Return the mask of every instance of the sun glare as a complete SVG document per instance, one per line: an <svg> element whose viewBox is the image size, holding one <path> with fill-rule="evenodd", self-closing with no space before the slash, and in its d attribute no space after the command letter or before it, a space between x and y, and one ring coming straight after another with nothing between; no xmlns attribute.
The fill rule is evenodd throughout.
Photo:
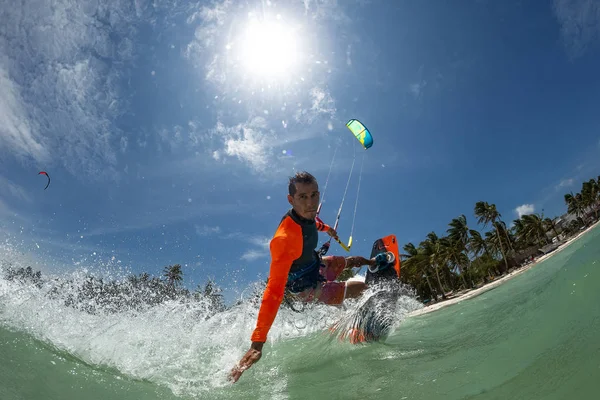
<svg viewBox="0 0 600 400"><path fill-rule="evenodd" d="M280 78L288 76L298 62L298 43L297 38L292 29L283 22L279 16L275 21L252 19L242 33L240 53L241 60L247 70L253 74L267 78Z"/></svg>

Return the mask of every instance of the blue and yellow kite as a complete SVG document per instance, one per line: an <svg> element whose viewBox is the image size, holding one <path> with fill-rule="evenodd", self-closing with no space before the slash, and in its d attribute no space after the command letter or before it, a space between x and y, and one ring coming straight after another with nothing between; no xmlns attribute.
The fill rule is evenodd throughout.
<svg viewBox="0 0 600 400"><path fill-rule="evenodd" d="M359 120L355 119L351 119L345 124L348 128L354 135L358 139L362 146L366 149L370 148L373 144L373 139L371 134L367 128Z"/></svg>

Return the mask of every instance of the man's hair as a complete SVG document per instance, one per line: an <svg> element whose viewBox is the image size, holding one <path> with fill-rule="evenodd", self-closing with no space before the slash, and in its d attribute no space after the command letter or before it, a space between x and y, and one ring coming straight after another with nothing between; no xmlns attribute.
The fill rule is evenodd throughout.
<svg viewBox="0 0 600 400"><path fill-rule="evenodd" d="M290 196L294 196L297 190L296 183L308 184L317 183L316 178L311 174L305 171L297 172L294 176L289 178L289 184L288 189Z"/></svg>

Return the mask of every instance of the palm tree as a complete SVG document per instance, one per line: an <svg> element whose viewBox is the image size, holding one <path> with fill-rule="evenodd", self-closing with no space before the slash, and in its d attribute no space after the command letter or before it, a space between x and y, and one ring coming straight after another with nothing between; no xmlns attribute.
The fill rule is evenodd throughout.
<svg viewBox="0 0 600 400"><path fill-rule="evenodd" d="M514 239L512 238L511 237L509 230L505 222L499 219L499 220L495 223L500 225L500 229L504 234L506 238L507 250L507 254L510 254L514 252L513 243Z"/></svg>
<svg viewBox="0 0 600 400"><path fill-rule="evenodd" d="M513 225L512 229L516 238L518 248L523 249L528 248L530 244L526 237L526 230L524 222L522 218L517 219L513 220Z"/></svg>
<svg viewBox="0 0 600 400"><path fill-rule="evenodd" d="M470 267L470 260L468 256L469 234L469 229L465 215L462 215L457 218L452 219L449 224L450 228L447 230L450 247L454 248L458 253L462 253L466 257L454 257L461 260L461 265L459 266L461 273ZM463 279L466 285L466 281L463 275Z"/></svg>
<svg viewBox="0 0 600 400"><path fill-rule="evenodd" d="M469 232L470 237L469 242L469 249L474 255L476 257L483 252L487 256L493 258L489 252L488 247L480 232L476 230L471 229Z"/></svg>
<svg viewBox="0 0 600 400"><path fill-rule="evenodd" d="M564 195L564 199L567 206L568 207L567 212L570 214L574 214L578 217L582 217L585 223L588 223L585 219L585 207L583 199L580 193L574 195L571 191L570 193Z"/></svg>
<svg viewBox="0 0 600 400"><path fill-rule="evenodd" d="M598 219L598 211L596 205L598 198L598 187L596 182L593 178L588 181L583 183L582 186L581 197L582 195L582 202L585 208L591 208L595 213L595 219Z"/></svg>
<svg viewBox="0 0 600 400"><path fill-rule="evenodd" d="M413 280L418 285L413 285L417 287L424 277L432 297L437 301L437 291L433 289L433 287L429 278L429 271L431 267L430 258L426 253L423 247L416 248L413 243L404 244L403 248L406 254L406 260L404 260L403 265L404 269L409 273L409 280ZM438 281L443 299L444 297L444 291L438 276Z"/></svg>
<svg viewBox="0 0 600 400"><path fill-rule="evenodd" d="M165 267L163 271L163 275L167 281L167 286L173 290L178 286L183 279L183 273L180 264L176 264L172 266Z"/></svg>
<svg viewBox="0 0 600 400"><path fill-rule="evenodd" d="M486 202L480 201L476 203L474 211L475 216L478 217L478 223L483 223L484 227L491 222L495 228L498 239L499 247L501 253L507 270L509 269L505 251L503 247L499 229L495 222L500 219L501 215L497 210L495 204L489 204Z"/></svg>
<svg viewBox="0 0 600 400"><path fill-rule="evenodd" d="M447 230L448 236L452 240L462 244L466 250L466 248L469 241L469 229L465 215L461 215L457 218L453 218L449 224L450 228Z"/></svg>
<svg viewBox="0 0 600 400"><path fill-rule="evenodd" d="M210 309L213 313L224 311L226 307L225 306L221 289L217 286L215 282L209 279L203 287L201 284L198 285L194 294L195 298L204 298L208 301Z"/></svg>
<svg viewBox="0 0 600 400"><path fill-rule="evenodd" d="M543 220L545 230L548 231L552 230L553 231L555 236L558 237L559 235L556 228L557 228L557 226L554 219L548 218L548 217Z"/></svg>
<svg viewBox="0 0 600 400"><path fill-rule="evenodd" d="M430 232L427 236L427 239L424 243L429 253L431 262L434 266L439 281L439 274L441 269L447 281L451 280L449 285L454 291L455 287L451 279L451 261L457 251L457 246L447 237L438 238L434 232ZM462 264L457 265L453 265L459 270L461 279L467 288L468 288L462 268Z"/></svg>
<svg viewBox="0 0 600 400"><path fill-rule="evenodd" d="M546 231L544 226L543 219L539 214L529 214L527 215L523 215L521 219L522 219L524 228L524 232L528 239L532 240L537 239L539 245L543 248L542 236L547 245L548 244L548 240L546 235Z"/></svg>

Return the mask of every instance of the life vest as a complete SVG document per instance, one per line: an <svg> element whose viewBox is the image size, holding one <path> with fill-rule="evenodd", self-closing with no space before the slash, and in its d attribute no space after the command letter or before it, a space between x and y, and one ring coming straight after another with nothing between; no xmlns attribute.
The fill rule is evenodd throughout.
<svg viewBox="0 0 600 400"><path fill-rule="evenodd" d="M286 289L293 293L299 293L310 288L316 288L320 282L327 281L320 273L321 259L315 251L316 259L310 264L296 269L288 274L288 280L286 285Z"/></svg>

